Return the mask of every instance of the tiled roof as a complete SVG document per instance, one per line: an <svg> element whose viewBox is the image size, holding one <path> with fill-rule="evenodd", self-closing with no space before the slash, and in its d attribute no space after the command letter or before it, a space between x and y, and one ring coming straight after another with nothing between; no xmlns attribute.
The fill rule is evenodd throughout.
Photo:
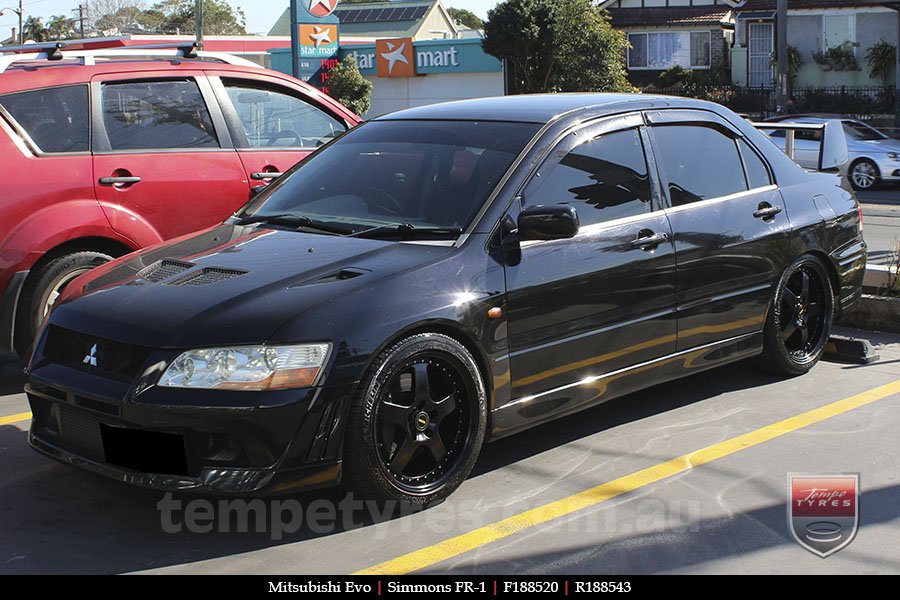
<svg viewBox="0 0 900 600"><path fill-rule="evenodd" d="M644 25L650 26L679 25L717 24L727 21L731 8L727 5L709 5L707 6L659 7L643 8L608 8L614 27L628 27Z"/></svg>
<svg viewBox="0 0 900 600"><path fill-rule="evenodd" d="M897 5L899 2L888 0L788 0L788 9L817 8L847 8L873 6L892 4ZM776 0L746 0L735 7L734 11L769 10L775 10L777 4Z"/></svg>

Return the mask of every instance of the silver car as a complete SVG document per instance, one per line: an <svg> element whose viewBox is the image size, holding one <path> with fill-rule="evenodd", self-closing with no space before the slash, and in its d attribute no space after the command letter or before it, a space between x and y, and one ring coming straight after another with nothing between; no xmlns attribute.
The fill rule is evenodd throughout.
<svg viewBox="0 0 900 600"><path fill-rule="evenodd" d="M863 190L871 189L880 182L893 182L900 181L900 140L895 139L860 121L851 119L840 119L843 125L849 152L849 159L845 172L854 189ZM821 132L808 132L798 131L795 137L794 160L804 168L813 169L817 168ZM805 116L778 120L782 123L810 123L821 124L830 119ZM785 145L785 130L775 130L766 132L775 144L784 149Z"/></svg>

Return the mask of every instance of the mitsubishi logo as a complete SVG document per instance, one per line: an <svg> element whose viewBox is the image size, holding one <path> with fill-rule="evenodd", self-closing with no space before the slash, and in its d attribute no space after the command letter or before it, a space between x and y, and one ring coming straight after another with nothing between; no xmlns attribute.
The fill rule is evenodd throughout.
<svg viewBox="0 0 900 600"><path fill-rule="evenodd" d="M98 363L96 354L97 352L97 344L95 343L92 347L89 353L83 358L83 363L89 365L93 367L97 367Z"/></svg>

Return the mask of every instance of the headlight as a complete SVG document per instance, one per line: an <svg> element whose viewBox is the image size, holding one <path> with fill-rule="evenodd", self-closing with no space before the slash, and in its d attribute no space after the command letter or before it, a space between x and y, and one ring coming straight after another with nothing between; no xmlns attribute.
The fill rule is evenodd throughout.
<svg viewBox="0 0 900 600"><path fill-rule="evenodd" d="M890 152L886 154L889 160L897 161L900 160L900 153L894 152Z"/></svg>
<svg viewBox="0 0 900 600"><path fill-rule="evenodd" d="M292 346L249 346L200 349L184 352L171 363L163 374L158 385L166 387L239 390L257 391L308 387L316 384L331 347L327 342Z"/></svg>

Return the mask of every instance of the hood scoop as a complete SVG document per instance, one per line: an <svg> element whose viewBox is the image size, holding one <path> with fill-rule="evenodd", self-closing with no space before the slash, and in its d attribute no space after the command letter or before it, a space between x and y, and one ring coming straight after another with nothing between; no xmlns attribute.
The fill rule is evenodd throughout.
<svg viewBox="0 0 900 600"><path fill-rule="evenodd" d="M189 274L174 281L169 282L164 285L179 286L199 286L210 285L238 277L247 273L247 271L214 267L209 267Z"/></svg>
<svg viewBox="0 0 900 600"><path fill-rule="evenodd" d="M318 284L329 283L353 279L370 272L364 269L350 268L345 268L338 271L325 274L315 278L301 282L291 286L290 289L295 289L301 287Z"/></svg>
<svg viewBox="0 0 900 600"><path fill-rule="evenodd" d="M153 264L147 267L138 273L137 277L153 283L157 283L174 277L196 266L191 263L169 259L164 259Z"/></svg>

